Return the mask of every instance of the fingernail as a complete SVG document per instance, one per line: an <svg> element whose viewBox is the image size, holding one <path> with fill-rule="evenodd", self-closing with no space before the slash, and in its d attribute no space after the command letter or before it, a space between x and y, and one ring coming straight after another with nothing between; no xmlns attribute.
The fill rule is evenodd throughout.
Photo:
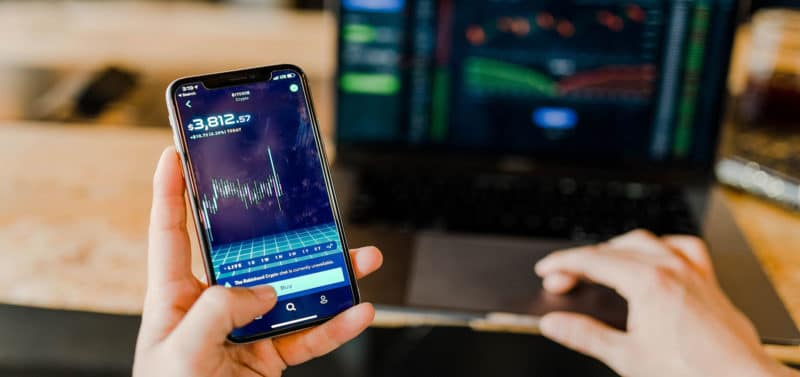
<svg viewBox="0 0 800 377"><path fill-rule="evenodd" d="M354 252L355 257L357 258L360 256L368 255L370 254L366 252L375 248L371 246L367 246L365 247L358 248L353 250Z"/></svg>
<svg viewBox="0 0 800 377"><path fill-rule="evenodd" d="M560 327L558 316L550 315L546 315L540 319L539 326L541 333L545 336L549 338L558 339L561 326Z"/></svg>
<svg viewBox="0 0 800 377"><path fill-rule="evenodd" d="M262 285L251 288L254 293L261 299L267 301L275 299L277 295L276 291L272 286L268 285Z"/></svg>
<svg viewBox="0 0 800 377"><path fill-rule="evenodd" d="M535 273L542 276L547 269L549 264L548 259L542 259L534 265L534 269Z"/></svg>
<svg viewBox="0 0 800 377"><path fill-rule="evenodd" d="M543 282L543 286L547 291L552 292L558 292L562 291L564 286L566 283L564 277L559 275L551 275L553 276L548 276L544 278Z"/></svg>

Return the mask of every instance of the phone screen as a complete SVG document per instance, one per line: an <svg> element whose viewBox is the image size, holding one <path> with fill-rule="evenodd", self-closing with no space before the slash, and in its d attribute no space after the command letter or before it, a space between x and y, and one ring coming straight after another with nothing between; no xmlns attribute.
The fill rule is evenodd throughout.
<svg viewBox="0 0 800 377"><path fill-rule="evenodd" d="M234 340L280 333L329 318L354 305L356 300L349 261L328 182L326 168L304 82L299 72L289 69L274 71L267 80L240 85L209 88L202 81L177 83L172 93L185 145L199 227L209 252L207 256L214 283L228 287L245 287L270 284L277 290L279 302L274 309L230 334Z"/></svg>

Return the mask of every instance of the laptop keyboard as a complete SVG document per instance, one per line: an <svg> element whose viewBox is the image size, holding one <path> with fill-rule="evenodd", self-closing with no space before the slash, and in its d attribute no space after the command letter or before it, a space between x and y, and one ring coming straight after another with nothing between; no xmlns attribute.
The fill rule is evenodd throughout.
<svg viewBox="0 0 800 377"><path fill-rule="evenodd" d="M581 181L569 178L548 179L514 176L485 175L474 177L441 177L437 176L366 174L361 177L359 195L353 204L350 221L355 224L378 224L412 230L434 229L458 232L570 239L578 241L603 240L632 229L645 228L657 234L698 234L698 227L680 190L659 185L635 183Z"/></svg>

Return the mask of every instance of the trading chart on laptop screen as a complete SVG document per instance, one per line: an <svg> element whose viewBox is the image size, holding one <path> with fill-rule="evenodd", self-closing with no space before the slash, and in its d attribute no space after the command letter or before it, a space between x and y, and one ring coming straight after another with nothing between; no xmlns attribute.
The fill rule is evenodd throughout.
<svg viewBox="0 0 800 377"><path fill-rule="evenodd" d="M718 127L717 108L724 83L734 2L729 0L672 1L550 0L530 1L512 0L455 1L451 0L343 0L341 6L338 91L339 95L338 136L341 143L416 146L439 146L467 150L520 152L553 157L586 157L613 160L635 159L653 161L707 161L713 154L713 141Z"/></svg>

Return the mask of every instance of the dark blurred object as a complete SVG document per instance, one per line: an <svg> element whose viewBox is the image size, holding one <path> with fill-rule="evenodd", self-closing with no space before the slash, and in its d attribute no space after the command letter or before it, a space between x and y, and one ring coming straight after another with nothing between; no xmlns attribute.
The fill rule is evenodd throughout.
<svg viewBox="0 0 800 377"><path fill-rule="evenodd" d="M752 43L747 70L747 82L745 90L738 100L737 123L741 126L762 128L767 127L800 131L800 119L798 109L800 105L800 12L783 9L772 9L758 12L752 19Z"/></svg>
<svg viewBox="0 0 800 377"><path fill-rule="evenodd" d="M484 333L463 329L419 327L391 329L372 328L334 352L301 365L289 368L284 375L288 377L325 376L332 377L458 376L462 377L495 376L515 377L532 376L617 376L598 361L570 351L540 336ZM0 304L0 376L27 377L69 377L130 376L140 318L136 316L116 315L45 309Z"/></svg>
<svg viewBox="0 0 800 377"><path fill-rule="evenodd" d="M322 9L325 5L325 0L295 0L294 4L296 8L301 9Z"/></svg>
<svg viewBox="0 0 800 377"><path fill-rule="evenodd" d="M365 335L371 355L366 375L386 377L428 377L451 376L467 377L490 376L517 377L539 376L544 377L579 376L590 377L613 377L618 375L596 360L571 351L540 336L513 334L476 332L461 328L436 328L421 327L401 329L370 329Z"/></svg>
<svg viewBox="0 0 800 377"><path fill-rule="evenodd" d="M62 376L86 377L103 376L129 376L133 360L134 347L140 320L135 316L110 315L85 312L46 309L9 305L0 305L0 376L37 377Z"/></svg>
<svg viewBox="0 0 800 377"><path fill-rule="evenodd" d="M800 209L800 136L800 12L784 9L769 9L757 12L752 19L752 34L746 71L746 84L743 91L735 100L733 115L734 125L723 152L724 157L717 165L716 174L720 182L777 202L794 209Z"/></svg>
<svg viewBox="0 0 800 377"><path fill-rule="evenodd" d="M749 77L747 83L746 91L743 96L739 107L741 120L744 124L760 126L798 126L798 107L800 103L800 76L794 73L780 72L775 72L764 79Z"/></svg>
<svg viewBox="0 0 800 377"><path fill-rule="evenodd" d="M51 85L31 103L30 118L45 121L65 122L78 121L93 121L105 113L111 107L125 98L137 87L139 80L139 75L129 70L114 66L109 66L96 71L81 71L71 72Z"/></svg>
<svg viewBox="0 0 800 377"><path fill-rule="evenodd" d="M717 177L723 183L728 185L776 202L789 208L800 210L800 180L797 179L748 159L733 156L725 158L719 161L716 168ZM797 171L798 166L795 160L794 170Z"/></svg>
<svg viewBox="0 0 800 377"><path fill-rule="evenodd" d="M725 148L724 157L716 163L716 177L722 183L772 201L794 210L800 210L800 129L788 130L784 129L739 127L733 130Z"/></svg>
<svg viewBox="0 0 800 377"><path fill-rule="evenodd" d="M800 0L753 0L751 3L751 9L753 12L757 11L761 9L770 8L780 7L785 8L800 8Z"/></svg>
<svg viewBox="0 0 800 377"><path fill-rule="evenodd" d="M699 234L699 227L693 219L688 204L677 187L642 183L565 178L526 177L511 175L466 174L458 175L427 174L415 171L404 174L397 171L390 177L384 174L363 174L359 185L364 188L353 206L351 221L356 224L377 223L404 229L441 229L458 233L491 233L504 235L568 239L576 241L600 241L637 228L645 228L659 234Z"/></svg>
<svg viewBox="0 0 800 377"><path fill-rule="evenodd" d="M134 89L137 82L137 75L130 71L125 70L121 68L111 66L100 71L95 75L78 96L75 105L74 114L82 118L96 118L113 103L123 98Z"/></svg>

